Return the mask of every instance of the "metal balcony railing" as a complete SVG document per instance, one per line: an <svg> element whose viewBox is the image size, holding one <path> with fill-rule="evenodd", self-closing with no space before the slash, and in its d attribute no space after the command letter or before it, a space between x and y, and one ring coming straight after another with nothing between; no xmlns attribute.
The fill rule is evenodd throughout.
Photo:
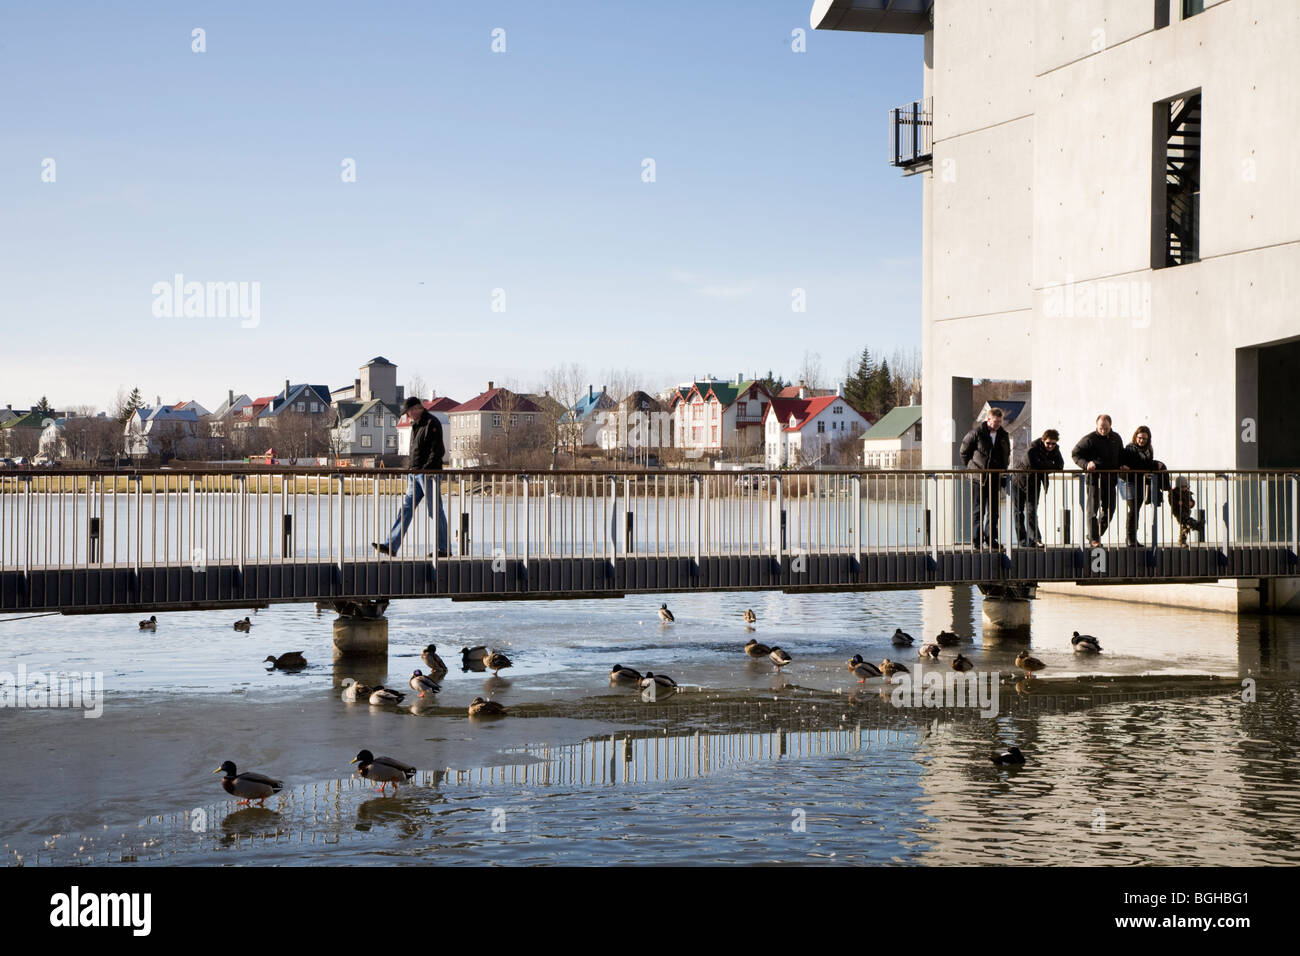
<svg viewBox="0 0 1300 956"><path fill-rule="evenodd" d="M890 161L893 166L906 169L930 162L932 158L933 130L932 97L927 98L890 110Z"/></svg>

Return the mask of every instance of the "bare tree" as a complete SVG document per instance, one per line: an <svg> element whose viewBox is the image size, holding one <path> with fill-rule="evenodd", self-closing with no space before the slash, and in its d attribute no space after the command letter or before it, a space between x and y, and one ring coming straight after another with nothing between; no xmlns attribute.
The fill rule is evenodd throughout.
<svg viewBox="0 0 1300 956"><path fill-rule="evenodd" d="M562 409L557 415L554 408L544 419L554 447L566 447L575 458L581 441L581 425L574 420L574 408L590 384L585 368L577 363L561 363L546 372L544 390L548 391Z"/></svg>
<svg viewBox="0 0 1300 956"><path fill-rule="evenodd" d="M406 386L405 395L408 397L416 397L424 400L428 400L434 397L431 388L423 377L418 372L411 375Z"/></svg>
<svg viewBox="0 0 1300 956"><path fill-rule="evenodd" d="M823 374L820 354L805 350L801 369L798 377L810 390L823 388L822 383Z"/></svg>

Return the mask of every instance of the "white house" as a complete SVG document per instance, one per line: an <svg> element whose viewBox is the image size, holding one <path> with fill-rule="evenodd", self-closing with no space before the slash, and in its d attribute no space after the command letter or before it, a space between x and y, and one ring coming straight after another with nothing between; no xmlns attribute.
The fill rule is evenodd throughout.
<svg viewBox="0 0 1300 956"><path fill-rule="evenodd" d="M880 418L863 436L862 465L869 469L893 470L903 468L919 468L922 443L922 406L918 405L897 406Z"/></svg>
<svg viewBox="0 0 1300 956"><path fill-rule="evenodd" d="M763 423L764 434L765 460L768 469L814 465L822 461L835 441L865 432L870 426L869 420L854 408L839 394L823 396L772 400Z"/></svg>
<svg viewBox="0 0 1300 956"><path fill-rule="evenodd" d="M136 409L124 427L124 446L126 454L135 457L142 457L156 455L168 458L182 455L193 448L198 437L198 415L192 409L178 410L169 405L155 408L143 407Z"/></svg>

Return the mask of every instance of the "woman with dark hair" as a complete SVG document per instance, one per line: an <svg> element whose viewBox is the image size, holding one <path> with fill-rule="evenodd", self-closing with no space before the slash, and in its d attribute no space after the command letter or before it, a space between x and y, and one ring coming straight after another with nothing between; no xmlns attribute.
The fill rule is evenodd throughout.
<svg viewBox="0 0 1300 956"><path fill-rule="evenodd" d="M1131 547L1137 546L1137 523L1139 514L1144 503L1154 502L1157 506L1161 503L1159 490L1155 486L1155 478L1149 474L1164 469L1163 464L1155 460L1151 439L1151 430L1143 424L1137 428L1130 443L1124 448L1122 462L1133 473L1122 480L1122 495L1127 502L1126 525L1126 544Z"/></svg>

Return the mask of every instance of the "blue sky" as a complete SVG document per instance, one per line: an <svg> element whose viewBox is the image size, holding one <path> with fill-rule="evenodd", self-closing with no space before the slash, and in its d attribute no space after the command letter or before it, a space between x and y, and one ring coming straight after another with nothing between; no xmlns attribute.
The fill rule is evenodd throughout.
<svg viewBox="0 0 1300 956"><path fill-rule="evenodd" d="M256 396L276 392L286 378L338 386L351 381L361 363L381 353L398 364L400 383L417 373L439 392L464 401L493 380L531 386L558 363L578 362L598 381L605 369L631 369L650 387L709 373L797 372L805 351L817 352L829 380L868 342L886 351L920 344L920 187L888 166L886 110L920 96L921 38L809 31L809 1L413 3L115 2L68 5L9 1L0 14L0 84L5 130L0 157L2 322L0 403L108 406L119 386L214 407L230 388ZM233 317L155 317L153 286L180 273L187 281L260 283L260 315L254 328ZM806 289L807 312L791 311L794 288ZM796 27L807 31L807 53L790 49ZM343 160L356 160L356 182L341 182ZM190 50L195 27L205 30L206 53ZM495 28L505 30L506 53L491 52ZM45 159L54 159L55 182L41 182ZM493 289L504 289L505 312L493 312ZM655 182L641 181L645 158L655 162Z"/></svg>

